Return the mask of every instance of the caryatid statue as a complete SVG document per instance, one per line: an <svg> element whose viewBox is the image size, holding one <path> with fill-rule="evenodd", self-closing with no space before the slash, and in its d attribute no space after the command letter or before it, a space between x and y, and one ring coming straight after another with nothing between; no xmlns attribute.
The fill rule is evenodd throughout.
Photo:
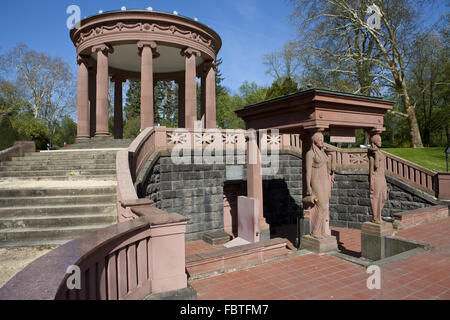
<svg viewBox="0 0 450 320"><path fill-rule="evenodd" d="M381 151L382 140L380 134L373 134L371 137L371 147L368 151L369 163L369 172L370 194L370 198L373 217L373 223L382 223L382 210L387 199L388 189L385 176L385 163L386 157Z"/></svg>
<svg viewBox="0 0 450 320"><path fill-rule="evenodd" d="M334 181L335 162L334 158L326 154L324 146L324 138L322 132L315 132L312 137L312 144L310 149L306 154L305 158L306 162L306 198L303 202L313 207L309 209L312 227L312 236L319 238L323 238L331 236L331 232L329 226L329 203L331 196L331 192Z"/></svg>

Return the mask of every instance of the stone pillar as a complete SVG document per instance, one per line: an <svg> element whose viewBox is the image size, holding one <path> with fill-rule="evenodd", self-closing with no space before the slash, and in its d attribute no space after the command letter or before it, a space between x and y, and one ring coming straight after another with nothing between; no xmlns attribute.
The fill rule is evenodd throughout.
<svg viewBox="0 0 450 320"><path fill-rule="evenodd" d="M91 138L95 137L96 127L96 71L94 67L89 73L89 92L88 94L89 98L90 120L90 136Z"/></svg>
<svg viewBox="0 0 450 320"><path fill-rule="evenodd" d="M153 59L159 56L156 50L157 44L153 41L140 41L136 44L140 50L141 60L141 131L148 127L154 127L154 100L153 63Z"/></svg>
<svg viewBox="0 0 450 320"><path fill-rule="evenodd" d="M184 84L185 79L184 78L178 81L178 127L180 128L184 128L185 126L185 82Z"/></svg>
<svg viewBox="0 0 450 320"><path fill-rule="evenodd" d="M201 117L202 128L205 129L207 128L206 123L206 74L203 70L201 73L201 112L200 119Z"/></svg>
<svg viewBox="0 0 450 320"><path fill-rule="evenodd" d="M391 236L394 232L392 223L383 222L381 223L366 222L362 224L361 235L361 253L362 257L375 261L386 258L386 236Z"/></svg>
<svg viewBox="0 0 450 320"><path fill-rule="evenodd" d="M89 112L89 108L88 89L89 91L88 82L88 74L87 63L85 59L81 57L78 57L78 98L77 107L78 111L77 132L77 141L90 139L89 124L90 119Z"/></svg>
<svg viewBox="0 0 450 320"><path fill-rule="evenodd" d="M205 110L206 114L205 125L206 128L211 128L215 129L217 127L216 120L216 96L215 73L215 62L210 62L206 64L206 76L205 83L206 81L205 87L206 85L205 92Z"/></svg>
<svg viewBox="0 0 450 320"><path fill-rule="evenodd" d="M264 209L262 175L261 157L260 150L258 146L258 135L256 131L249 131L247 149L247 189L248 197L255 199L259 201L260 215L259 219L260 239L262 241L270 239L270 227L267 223L264 217Z"/></svg>
<svg viewBox="0 0 450 320"><path fill-rule="evenodd" d="M97 52L97 66L96 89L97 98L96 99L96 131L95 138L103 138L110 137L109 132L108 124L109 118L109 102L108 98L109 90L108 61L108 54L113 52L113 48L105 44L100 45L92 47L92 52Z"/></svg>
<svg viewBox="0 0 450 320"><path fill-rule="evenodd" d="M123 139L123 100L122 89L123 89L122 85L124 81L124 79L116 77L113 80L115 84L114 99L114 139Z"/></svg>
<svg viewBox="0 0 450 320"><path fill-rule="evenodd" d="M185 57L185 118L185 128L189 128L193 129L196 121L197 121L197 98L196 75L196 57L200 57L200 52L191 48L187 48L181 51L181 55Z"/></svg>

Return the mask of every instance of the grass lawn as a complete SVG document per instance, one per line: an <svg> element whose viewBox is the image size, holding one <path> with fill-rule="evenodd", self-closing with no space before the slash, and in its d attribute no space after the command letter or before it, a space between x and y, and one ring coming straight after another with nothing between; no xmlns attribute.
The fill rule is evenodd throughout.
<svg viewBox="0 0 450 320"><path fill-rule="evenodd" d="M442 172L446 172L446 163L445 148L439 147L434 147L432 148L415 148L417 149L409 148L382 148L382 150L405 159L427 168Z"/></svg>

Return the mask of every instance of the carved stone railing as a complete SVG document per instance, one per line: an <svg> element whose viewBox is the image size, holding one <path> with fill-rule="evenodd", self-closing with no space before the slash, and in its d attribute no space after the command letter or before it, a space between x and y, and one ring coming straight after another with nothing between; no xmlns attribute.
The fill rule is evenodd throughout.
<svg viewBox="0 0 450 320"><path fill-rule="evenodd" d="M186 288L187 278L185 270L184 237L187 219L177 214L170 214L154 208L148 208L144 211L136 210L136 219L117 224L94 232L59 247L34 261L14 277L0 289L0 300L118 300L141 299L153 294ZM80 288L74 288L69 285L75 285L78 275ZM79 273L75 271L78 267Z"/></svg>
<svg viewBox="0 0 450 320"><path fill-rule="evenodd" d="M387 152L383 151L386 157L386 174L402 181L439 199L450 199L450 174L446 173L439 173L433 170L421 166ZM326 147L329 151L335 154L337 167L345 169L369 169L369 162L367 154L367 150L361 149L341 149L327 144Z"/></svg>
<svg viewBox="0 0 450 320"><path fill-rule="evenodd" d="M3 161L7 161L11 159L13 157L23 157L26 153L35 152L36 150L35 146L35 142L31 141L16 141L12 147L4 150L0 151L0 162Z"/></svg>

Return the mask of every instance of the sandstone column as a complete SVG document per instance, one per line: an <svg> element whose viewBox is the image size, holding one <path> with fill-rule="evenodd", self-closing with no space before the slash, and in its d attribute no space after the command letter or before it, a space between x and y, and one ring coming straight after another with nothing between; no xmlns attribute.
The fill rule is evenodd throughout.
<svg viewBox="0 0 450 320"><path fill-rule="evenodd" d="M122 85L124 81L124 79L118 77L114 77L113 80L115 84L114 99L114 139L123 139L123 100L122 89L123 89Z"/></svg>
<svg viewBox="0 0 450 320"><path fill-rule="evenodd" d="M263 185L262 176L261 155L260 150L258 146L258 132L249 129L248 133L247 156L247 193L249 198L255 199L259 201L260 215L259 219L260 241L270 240L270 227L267 223L264 217Z"/></svg>
<svg viewBox="0 0 450 320"><path fill-rule="evenodd" d="M108 64L108 54L113 52L113 48L105 44L92 47L92 51L97 53L97 66L96 91L97 95L96 102L96 131L95 138L102 138L109 137L109 127L108 129L109 112L108 87L109 87Z"/></svg>
<svg viewBox="0 0 450 320"><path fill-rule="evenodd" d="M140 50L141 60L141 130L145 130L143 129L154 126L154 101L153 64L153 58L157 58L159 56L156 51L157 44L153 41L140 41L136 44Z"/></svg>
<svg viewBox="0 0 450 320"><path fill-rule="evenodd" d="M181 55L186 57L185 62L185 128L194 128L195 121L197 120L197 102L196 79L196 57L200 56L200 52L191 48L187 48L181 51Z"/></svg>
<svg viewBox="0 0 450 320"><path fill-rule="evenodd" d="M89 75L89 92L88 94L89 98L90 120L90 136L91 138L95 137L96 127L96 71L94 67L93 70L90 70Z"/></svg>
<svg viewBox="0 0 450 320"><path fill-rule="evenodd" d="M185 79L183 78L178 81L178 127L180 128L184 128L185 126L185 82L184 84Z"/></svg>
<svg viewBox="0 0 450 320"><path fill-rule="evenodd" d="M85 59L79 56L77 60L78 64L78 100L77 107L78 111L77 132L77 141L90 139L89 126L90 117L89 116L89 111L88 88L88 74L87 63Z"/></svg>
<svg viewBox="0 0 450 320"><path fill-rule="evenodd" d="M215 62L210 62L206 64L206 76L205 83L206 81L205 87L206 85L205 92L205 110L206 114L205 121L205 128L211 128L215 129L217 127L216 122L216 96L215 73Z"/></svg>

